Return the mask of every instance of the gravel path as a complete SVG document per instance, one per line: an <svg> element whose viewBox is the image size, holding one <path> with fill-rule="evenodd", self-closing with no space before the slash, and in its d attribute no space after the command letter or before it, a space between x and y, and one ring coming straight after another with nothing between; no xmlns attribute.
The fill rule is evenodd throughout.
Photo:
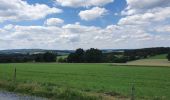
<svg viewBox="0 0 170 100"><path fill-rule="evenodd" d="M47 99L39 97L31 96L26 95L18 94L13 93L4 91L0 91L0 100L47 100Z"/></svg>

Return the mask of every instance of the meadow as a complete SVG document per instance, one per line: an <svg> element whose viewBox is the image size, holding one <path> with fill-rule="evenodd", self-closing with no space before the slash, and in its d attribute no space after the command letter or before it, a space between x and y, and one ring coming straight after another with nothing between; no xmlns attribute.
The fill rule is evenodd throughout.
<svg viewBox="0 0 170 100"><path fill-rule="evenodd" d="M147 58L150 59L166 59L167 55L168 54L159 54L161 55L157 55Z"/></svg>
<svg viewBox="0 0 170 100"><path fill-rule="evenodd" d="M117 65L107 64L69 64L47 63L12 63L10 64L0 64L0 88L8 87L7 88L11 86L4 85L13 80L14 68L16 67L17 71L16 78L16 84L21 84L17 87L13 88L12 91L20 92L24 91L24 93L30 92L34 93L41 94L43 90L45 93L39 96L44 96L46 92L51 93L56 89L71 89L89 94L95 94L105 96L109 96L113 99L112 97L121 98L125 98L129 99L131 94L131 88L133 83L135 87L135 97L139 99L150 100L170 100L170 67L162 67L134 66ZM35 87L34 88L29 85L34 83ZM54 96L51 94L49 94L44 97ZM78 100L76 97L76 94L72 95ZM53 98L58 98L57 96ZM44 91L44 87L46 87ZM36 88L41 87L43 88ZM87 100L87 98L84 99ZM19 89L22 88L24 89Z"/></svg>
<svg viewBox="0 0 170 100"><path fill-rule="evenodd" d="M132 61L122 64L114 64L117 65L123 65L138 66L142 66L140 67L145 66L160 67L170 67L170 63L166 58L167 54L159 54L161 55L157 55L149 57L145 59L141 59Z"/></svg>

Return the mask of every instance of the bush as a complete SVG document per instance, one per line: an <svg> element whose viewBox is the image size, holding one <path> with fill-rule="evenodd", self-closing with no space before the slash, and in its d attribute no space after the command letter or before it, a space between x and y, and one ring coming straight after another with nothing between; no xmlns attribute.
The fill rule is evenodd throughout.
<svg viewBox="0 0 170 100"><path fill-rule="evenodd" d="M67 61L67 59L65 58L60 57L58 60L59 63L66 63Z"/></svg>
<svg viewBox="0 0 170 100"><path fill-rule="evenodd" d="M127 58L125 57L121 57L119 58L115 58L113 62L116 63L126 63L127 62Z"/></svg>

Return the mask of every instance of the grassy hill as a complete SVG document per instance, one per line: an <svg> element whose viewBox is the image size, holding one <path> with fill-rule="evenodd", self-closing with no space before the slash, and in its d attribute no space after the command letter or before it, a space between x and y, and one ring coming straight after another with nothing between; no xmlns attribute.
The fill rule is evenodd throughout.
<svg viewBox="0 0 170 100"><path fill-rule="evenodd" d="M147 58L149 59L167 59L166 56L167 58L167 54L160 54L162 55L158 55Z"/></svg>
<svg viewBox="0 0 170 100"><path fill-rule="evenodd" d="M167 66L165 67L170 67L170 63L167 59L167 57L166 59L167 54L160 54L162 55L158 55L150 57L145 59L141 59L133 61L131 61L125 64L117 64L120 65L130 65L145 66L165 66L163 67Z"/></svg>

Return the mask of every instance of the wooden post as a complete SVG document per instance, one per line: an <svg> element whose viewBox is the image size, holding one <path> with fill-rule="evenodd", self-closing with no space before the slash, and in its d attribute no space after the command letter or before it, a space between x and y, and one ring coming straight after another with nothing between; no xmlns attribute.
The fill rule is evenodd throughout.
<svg viewBox="0 0 170 100"><path fill-rule="evenodd" d="M131 93L131 100L135 100L135 88L134 84L132 84Z"/></svg>
<svg viewBox="0 0 170 100"><path fill-rule="evenodd" d="M15 66L14 73L13 80L15 84L16 81L16 68Z"/></svg>

